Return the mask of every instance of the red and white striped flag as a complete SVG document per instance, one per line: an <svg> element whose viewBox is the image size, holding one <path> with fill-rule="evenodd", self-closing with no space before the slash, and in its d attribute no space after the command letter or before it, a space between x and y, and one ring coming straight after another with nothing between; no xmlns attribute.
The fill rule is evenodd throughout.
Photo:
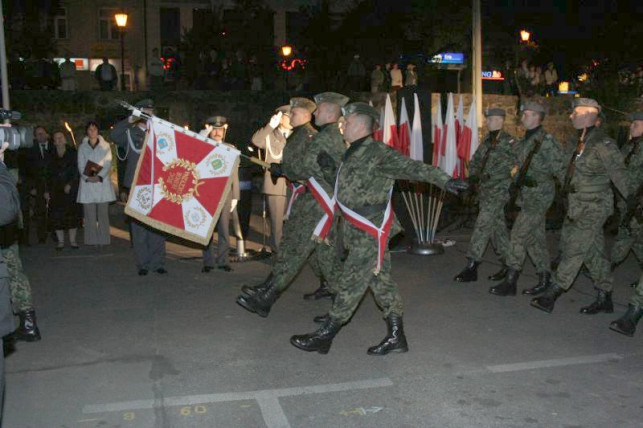
<svg viewBox="0 0 643 428"><path fill-rule="evenodd" d="M419 100L417 94L414 94L414 114L410 142L409 154L411 159L415 160L424 161L423 141L420 110Z"/></svg>
<svg viewBox="0 0 643 428"><path fill-rule="evenodd" d="M444 125L443 122L441 104L441 96L439 93L438 96L436 108L432 118L432 135L433 149L432 166L440 166L441 162L442 154L445 152L442 148L442 137Z"/></svg>
<svg viewBox="0 0 643 428"><path fill-rule="evenodd" d="M469 109L469 113L459 138L458 145L458 157L463 168L461 168L461 178L468 176L468 166L470 161L478 146L478 130L476 109L475 102L475 96Z"/></svg>
<svg viewBox="0 0 643 428"><path fill-rule="evenodd" d="M456 145L458 148L458 154L459 152L459 146L464 128L464 107L463 96L460 94L457 111L455 118L456 141ZM465 165L463 161L459 158L457 162L458 174L459 177L464 177Z"/></svg>
<svg viewBox="0 0 643 428"><path fill-rule="evenodd" d="M379 125L377 129L373 132L373 139L377 141L383 141L383 135L384 115L384 110L383 106L380 110L380 116Z"/></svg>
<svg viewBox="0 0 643 428"><path fill-rule="evenodd" d="M381 127L383 132L383 136L382 141L387 145L394 148L398 146L398 135L395 117L390 97L387 93L387 96L384 111L384 116L383 123L381 123Z"/></svg>
<svg viewBox="0 0 643 428"><path fill-rule="evenodd" d="M404 155L409 156L410 137L410 126L408 114L406 107L405 99L402 96L401 100L402 106L401 104L400 122L398 128L398 146L394 148Z"/></svg>

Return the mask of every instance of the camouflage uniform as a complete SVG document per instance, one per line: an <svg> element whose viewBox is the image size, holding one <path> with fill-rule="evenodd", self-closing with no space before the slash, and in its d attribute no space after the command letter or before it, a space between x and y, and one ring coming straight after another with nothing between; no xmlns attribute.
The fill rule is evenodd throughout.
<svg viewBox="0 0 643 428"><path fill-rule="evenodd" d="M630 251L633 251L639 262L643 262L643 228L634 217L630 222L630 230L623 226L619 227L618 234L611 251L611 261L613 265L618 264L625 260ZM643 181L643 151L640 146L643 144L643 137L639 137L629 141L622 147L621 152L625 160L625 164L632 184L634 189L637 189ZM618 206L622 217L626 212L626 201L622 198L618 198Z"/></svg>
<svg viewBox="0 0 643 428"><path fill-rule="evenodd" d="M289 285L314 251L320 272L333 287L334 248L324 243L318 244L312 237L314 228L325 213L308 189L294 203L285 227L275 263L272 268L274 279L274 286L279 293ZM310 124L296 128L288 140L283 153L282 171L289 180L303 183L313 176L329 195L333 194L333 187L325 180L321 169L317 163L318 153L327 152L338 164L346 148L337 123L330 123L322 127L318 134Z"/></svg>
<svg viewBox="0 0 643 428"><path fill-rule="evenodd" d="M540 126L534 133L528 133L527 137L516 144L514 148L518 161L518 169L523 164L537 141L542 141L539 150L531 159L524 182L517 203L521 208L511 231L511 240L506 263L508 267L517 271L521 270L527 253L531 258L538 273L550 272L550 257L546 241L546 214L554 199L555 193L554 176L559 177L565 170L565 157L563 148L560 143L556 140Z"/></svg>
<svg viewBox="0 0 643 428"><path fill-rule="evenodd" d="M631 298L629 303L634 306L638 308L639 308L643 307L643 275L641 275L641 276L636 287L633 295Z"/></svg>
<svg viewBox="0 0 643 428"><path fill-rule="evenodd" d="M502 260L506 260L509 246L509 237L504 214L504 207L508 201L509 197L508 189L511 182L511 170L515 163L515 155L512 147L513 137L500 129L495 145L491 133L487 135L475 153L470 163L470 175L479 178L479 212L471 239L467 257L477 263L483 258L485 250L490 239L497 253L499 253ZM488 150L492 150L484 167L484 171L480 171L483 158Z"/></svg>
<svg viewBox="0 0 643 428"><path fill-rule="evenodd" d="M367 137L352 143L345 155L337 178L338 182L337 198L342 204L365 217L378 226L382 223L389 194L395 179L404 179L430 182L443 188L450 177L440 169L409 159L379 141ZM341 324L346 323L355 311L367 288L370 288L377 303L387 318L391 315L403 316L402 301L395 284L390 277L390 255L386 245L382 265L378 274L373 273L378 259L378 244L374 237L346 222L343 227L343 240L348 252L338 283L338 293L329 315L331 319ZM395 219L389 237L393 235L402 228Z"/></svg>
<svg viewBox="0 0 643 428"><path fill-rule="evenodd" d="M25 311L33 309L32 293L30 283L24 272L19 253L19 247L17 242L6 248L2 248L2 255L5 261L9 274L9 282L12 301L17 311Z"/></svg>
<svg viewBox="0 0 643 428"><path fill-rule="evenodd" d="M610 184L610 180L624 197L630 193L630 182L622 156L613 140L607 137L601 128L589 128L586 135L584 150L576 160L568 196L568 209L561 234L562 258L554 275L554 283L565 291L571 287L582 264L586 265L597 288L609 293L613 286L613 279L605 252L603 225L613 211L613 194ZM577 141L568 144L568 149L575 149ZM568 153L565 160L569 161L572 154Z"/></svg>

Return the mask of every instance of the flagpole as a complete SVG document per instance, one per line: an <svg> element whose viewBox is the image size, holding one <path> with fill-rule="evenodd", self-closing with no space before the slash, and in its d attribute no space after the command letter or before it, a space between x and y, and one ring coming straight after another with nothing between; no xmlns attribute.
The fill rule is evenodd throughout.
<svg viewBox="0 0 643 428"><path fill-rule="evenodd" d="M473 0L473 4L472 43L473 53L472 58L473 62L472 73L472 83L473 91L476 101L476 110L478 121L478 123L482 123L482 69L482 48L480 0Z"/></svg>

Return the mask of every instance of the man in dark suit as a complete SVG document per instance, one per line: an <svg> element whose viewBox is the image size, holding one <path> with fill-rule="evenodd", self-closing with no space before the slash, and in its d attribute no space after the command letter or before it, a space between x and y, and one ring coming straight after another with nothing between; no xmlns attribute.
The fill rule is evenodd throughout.
<svg viewBox="0 0 643 428"><path fill-rule="evenodd" d="M37 235L39 243L46 243L48 228L47 222L49 206L48 199L45 198L49 161L54 149L48 132L44 127L38 126L35 130L35 139L33 147L27 150L25 170L27 190L31 198L36 224ZM28 222L28 217L23 221Z"/></svg>

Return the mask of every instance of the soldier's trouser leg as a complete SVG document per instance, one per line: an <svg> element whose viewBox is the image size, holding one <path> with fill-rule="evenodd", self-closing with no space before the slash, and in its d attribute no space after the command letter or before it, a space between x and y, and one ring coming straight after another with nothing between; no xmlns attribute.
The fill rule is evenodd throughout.
<svg viewBox="0 0 643 428"><path fill-rule="evenodd" d="M377 304L381 309L385 318L394 315L401 317L403 313L403 304L396 285L390 278L390 253L386 249L381 269L378 275L374 275L378 254L376 240L365 233L361 233L359 237L353 235L348 255L343 265L341 277L337 286L338 292L329 314L332 319L344 324L349 320L357 308L366 290L370 287Z"/></svg>
<svg viewBox="0 0 643 428"><path fill-rule="evenodd" d="M611 249L610 259L613 264L617 264L623 262L626 258L632 248L635 241L635 236L631 235L624 227L619 227L617 236Z"/></svg>
<svg viewBox="0 0 643 428"><path fill-rule="evenodd" d="M504 215L503 208L506 201L499 198L498 200L481 202L480 209L471 238L469 249L467 257L476 261L480 261L483 257L490 238L495 249L499 252L501 257L506 260L508 245L509 247L509 236Z"/></svg>
<svg viewBox="0 0 643 428"><path fill-rule="evenodd" d="M214 241L212 236L208 244L202 251L203 266L206 267L211 267L211 268L215 267L215 260Z"/></svg>
<svg viewBox="0 0 643 428"><path fill-rule="evenodd" d="M164 267L165 260L166 254L166 249L165 244L166 240L165 236L161 233L151 229L147 229L148 237L147 241L148 245L149 265L153 271Z"/></svg>
<svg viewBox="0 0 643 428"><path fill-rule="evenodd" d="M634 293L630 300L630 304L634 305L636 307L643 307L643 275L642 275L639 280L638 284L634 291Z"/></svg>
<svg viewBox="0 0 643 428"><path fill-rule="evenodd" d="M270 239L269 244L272 251L277 251L282 238L282 234L285 210L287 202L286 196L274 195L266 195L270 219Z"/></svg>
<svg viewBox="0 0 643 428"><path fill-rule="evenodd" d="M567 290L571 287L578 272L583 263L587 266L596 287L608 292L612 290L613 280L610 270L610 264L605 255L603 226L609 214L607 210L596 207L587 207L582 216L573 220L566 218L563 227L563 235L565 239L562 244L563 248L562 259L554 275L554 282L563 289Z"/></svg>
<svg viewBox="0 0 643 428"><path fill-rule="evenodd" d="M284 233L278 254L278 259L272 269L274 287L280 292L286 289L300 271L318 245L311 237L312 229L310 232L306 229L300 234L297 240L297 233L289 234L286 229Z"/></svg>
<svg viewBox="0 0 643 428"><path fill-rule="evenodd" d="M148 270L152 267L149 265L148 244L148 239L149 235L147 232L145 225L134 219L131 219L131 228L133 244L133 248L138 269L144 269Z"/></svg>
<svg viewBox="0 0 643 428"><path fill-rule="evenodd" d="M12 302L17 311L19 312L33 309L32 293L30 283L24 271L19 254L19 248L18 244L14 244L5 249L2 249L2 253L9 272L9 282Z"/></svg>
<svg viewBox="0 0 643 428"><path fill-rule="evenodd" d="M230 239L230 218L229 203L223 206L217 226L218 232L217 266L221 266L228 265L229 261Z"/></svg>
<svg viewBox="0 0 643 428"><path fill-rule="evenodd" d="M341 264L338 256L336 247L334 245L330 245L326 243L317 243L313 255L309 260L315 260L321 275L327 281L330 292L337 295L338 289L338 281L339 273L341 270Z"/></svg>
<svg viewBox="0 0 643 428"><path fill-rule="evenodd" d="M550 272L550 258L546 243L545 226L545 213L539 210L523 208L518 215L511 231L511 238L506 265L515 270L521 270L528 252L536 268L537 272Z"/></svg>
<svg viewBox="0 0 643 428"><path fill-rule="evenodd" d="M632 251L640 263L643 263L643 228L639 228L636 232L632 232L635 233L635 238L634 242L632 246Z"/></svg>

